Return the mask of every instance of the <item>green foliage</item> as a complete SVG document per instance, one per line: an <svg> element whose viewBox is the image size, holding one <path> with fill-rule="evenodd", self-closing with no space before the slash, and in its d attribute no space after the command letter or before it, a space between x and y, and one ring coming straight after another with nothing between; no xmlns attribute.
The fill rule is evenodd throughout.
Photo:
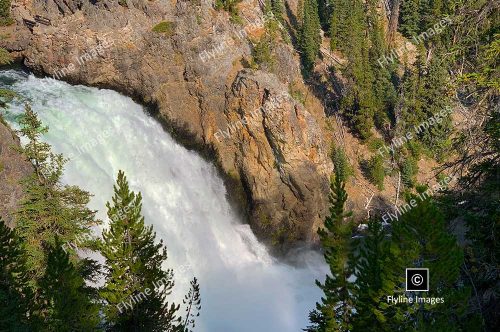
<svg viewBox="0 0 500 332"><path fill-rule="evenodd" d="M493 37L490 43L482 47L481 54L481 60L476 71L464 74L460 79L465 83L474 83L479 88L490 88L495 90L500 94L500 77L498 67L500 60L500 33L496 33Z"/></svg>
<svg viewBox="0 0 500 332"><path fill-rule="evenodd" d="M6 108L10 102L16 98L17 96L18 95L14 92L10 90L4 89L0 89L0 108ZM0 121L6 125L7 125L4 121L0 113Z"/></svg>
<svg viewBox="0 0 500 332"><path fill-rule="evenodd" d="M326 32L328 32L330 28L330 25L332 10L331 0L318 0L317 3L318 3L318 7L319 17L322 29Z"/></svg>
<svg viewBox="0 0 500 332"><path fill-rule="evenodd" d="M443 214L429 196L422 189L419 196L410 196L409 200L414 199L418 205L401 215L398 223L393 223L393 238L405 256L406 265L429 268L430 272L430 289L427 296L432 297L443 297L448 300L443 304L420 306L411 319L412 325L416 328L427 330L440 330L455 331L460 330L460 325L467 321L464 316L469 294L469 290L458 282L460 274L460 268L463 263L463 252L457 244L454 236L448 231Z"/></svg>
<svg viewBox="0 0 500 332"><path fill-rule="evenodd" d="M297 5L297 22L300 28L301 24L302 26L303 20L304 4L304 0L298 0Z"/></svg>
<svg viewBox="0 0 500 332"><path fill-rule="evenodd" d="M5 49L0 47L0 65L3 65L12 63L12 58L9 52Z"/></svg>
<svg viewBox="0 0 500 332"><path fill-rule="evenodd" d="M449 109L450 105L448 77L446 72L445 65L437 54L429 64L425 65L420 58L417 63L417 70L413 71L407 71L403 79L401 106L401 115L402 125L405 132L411 131L415 133L419 142L432 153L435 158L442 159L450 149L451 145L452 121L448 111L446 117L440 117L440 113ZM437 123L433 120L437 118Z"/></svg>
<svg viewBox="0 0 500 332"><path fill-rule="evenodd" d="M500 266L500 226L500 112L498 112L498 54L499 36L496 32L494 23L498 15L491 11L489 15L485 15L480 24L472 23L465 15L458 18L465 27L460 39L461 47L457 49L465 59L464 65L467 69L458 81L459 86L468 96L467 105L472 114L485 120L469 130L475 133L470 139L468 133L461 134L454 143L454 150L458 155L456 167L463 168L467 167L468 172L460 178L458 189L448 194L443 204L447 205L450 218L465 217L467 231L465 247L466 260L464 267L466 276L465 283L474 289L474 297L471 303L478 303L473 308L473 312L481 315L481 320L487 330L493 330L500 325L500 313L498 309L500 294L498 279L498 266ZM486 3L471 3L472 9L484 13L488 13ZM476 50L479 43L481 52L467 52L471 50ZM469 35L471 26L474 26L473 33Z"/></svg>
<svg viewBox="0 0 500 332"><path fill-rule="evenodd" d="M174 23L169 21L162 21L153 27L152 30L153 32L162 33L168 36L170 36L174 35L175 27Z"/></svg>
<svg viewBox="0 0 500 332"><path fill-rule="evenodd" d="M372 152L377 152L379 148L383 147L384 146L384 142L382 139L375 137L373 137L368 140L367 145L368 149Z"/></svg>
<svg viewBox="0 0 500 332"><path fill-rule="evenodd" d="M372 101L374 110L373 120L378 129L384 129L390 125L393 115L393 110L396 104L397 98L396 89L393 80L395 69L391 65L383 66L379 66L379 59L384 56L387 50L387 46L385 40L384 31L381 20L376 9L376 4L370 1L368 20L370 45L368 55L370 66L369 70L373 73L373 80L371 88L373 95Z"/></svg>
<svg viewBox="0 0 500 332"><path fill-rule="evenodd" d="M410 39L434 27L443 17L456 11L456 8L468 2L454 1L445 1L439 0L435 1L427 0L403 0L401 4L399 16L399 30L404 36ZM425 43L434 42L438 41L440 38L438 32L435 36L431 36Z"/></svg>
<svg viewBox="0 0 500 332"><path fill-rule="evenodd" d="M319 53L321 41L320 30L321 28L318 13L318 7L317 0L304 0L304 4L302 18L303 22L300 28L299 35L299 41L303 63L306 73L310 73L313 69L315 61Z"/></svg>
<svg viewBox="0 0 500 332"><path fill-rule="evenodd" d="M422 153L422 147L420 143L418 141L414 140L409 140L405 145L406 148L409 154L416 160L420 159L420 157Z"/></svg>
<svg viewBox="0 0 500 332"><path fill-rule="evenodd" d="M380 220L373 219L368 222L366 234L359 240L356 246L359 250L356 267L356 289L355 293L356 313L353 320L353 331L384 331L397 330L404 325L404 313L412 313L412 308L403 304L391 307L387 302L387 295L397 296L402 293L400 286L404 281L403 273L405 266L402 252L395 243L391 240L390 235L383 227Z"/></svg>
<svg viewBox="0 0 500 332"><path fill-rule="evenodd" d="M108 214L110 221L108 229L104 230L102 236L101 253L104 257L107 267L107 271L105 275L106 282L101 290L100 294L107 304L104 313L111 330L135 329L157 331L169 331L180 327L180 317L176 317L179 306L166 301L173 287L173 273L172 269L162 270L162 264L167 260L167 252L162 240L155 244L156 234L151 226L146 226L141 212L142 208L142 196L131 191L124 173L120 170L114 190L114 195L111 202L107 202Z"/></svg>
<svg viewBox="0 0 500 332"><path fill-rule="evenodd" d="M399 29L405 37L410 38L420 33L421 29L420 25L419 0L406 0L402 1L401 5L399 21L400 20Z"/></svg>
<svg viewBox="0 0 500 332"><path fill-rule="evenodd" d="M353 174L353 170L346 155L344 150L340 147L335 147L332 152L332 159L335 169L335 177L339 177L342 182L346 182L351 175Z"/></svg>
<svg viewBox="0 0 500 332"><path fill-rule="evenodd" d="M252 52L254 62L261 68L272 72L276 64L275 51L278 41L279 24L279 20L271 18L266 20L264 27L265 31L258 41L253 47ZM267 4L266 11L267 16L271 12L272 8L270 3Z"/></svg>
<svg viewBox="0 0 500 332"><path fill-rule="evenodd" d="M0 26L4 26L13 24L14 22L10 15L11 15L10 10L11 4L11 0L0 0Z"/></svg>
<svg viewBox="0 0 500 332"><path fill-rule="evenodd" d="M127 0L118 0L119 5L120 5L124 7L128 8Z"/></svg>
<svg viewBox="0 0 500 332"><path fill-rule="evenodd" d="M368 178L373 184L377 186L379 190L383 190L384 186L385 171L384 166L384 159L378 154L372 157L368 162L367 167Z"/></svg>
<svg viewBox="0 0 500 332"><path fill-rule="evenodd" d="M28 306L31 299L31 293L27 283L27 271L25 265L24 254L22 248L22 243L14 230L9 229L0 217L0 302L3 304L0 307L0 331L27 331L29 326L28 322L29 312Z"/></svg>
<svg viewBox="0 0 500 332"><path fill-rule="evenodd" d="M311 325L304 330L310 332L345 331L392 331L396 330L421 331L441 331L480 330L480 322L475 314L469 315L466 311L470 295L469 288L460 283L460 268L463 262L463 254L454 237L449 234L442 214L433 201L427 196L412 196L408 199L418 202L392 222L390 228L384 228L379 220L373 219L368 222L367 230L357 240L352 240L352 228L344 220L343 203L348 199L342 185L338 179L332 190L330 217L324 223L328 231L322 230L320 236L326 259L331 271L332 277L328 276L325 284L317 283L325 293L321 303L309 316ZM430 269L430 289L426 297L444 297L445 303L425 304L388 303L387 296L412 296L405 291L405 271L406 267L424 267ZM349 281L343 276L351 277L356 276Z"/></svg>
<svg viewBox="0 0 500 332"><path fill-rule="evenodd" d="M415 186L416 182L415 178L418 173L418 167L417 160L415 159L411 156L404 158L401 164L401 175L403 182L406 186L411 188L411 187Z"/></svg>
<svg viewBox="0 0 500 332"><path fill-rule="evenodd" d="M354 284L348 280L354 273L354 267L352 263L352 240L353 224L350 218L353 213L345 211L345 206L347 199L347 193L345 190L345 184L337 175L331 183L329 199L330 203L330 215L325 219L324 228L319 228L318 233L324 253L325 260L329 267L331 275L327 275L324 284L316 280L316 284L321 288L324 293L320 303L316 303L316 309L309 313L309 317L312 324L305 331L349 331L351 328L351 317L354 306L353 292Z"/></svg>
<svg viewBox="0 0 500 332"><path fill-rule="evenodd" d="M306 98L306 97L302 91L294 83L290 83L289 86L289 93L292 98L296 101L304 106L305 106Z"/></svg>
<svg viewBox="0 0 500 332"><path fill-rule="evenodd" d="M284 5L283 0L266 0L266 6L272 13L274 18L280 22L284 21Z"/></svg>
<svg viewBox="0 0 500 332"><path fill-rule="evenodd" d="M332 15L331 32L331 50L340 49L349 61L343 70L343 74L348 80L345 91L340 102L340 110L349 117L352 126L357 134L363 139L371 137L374 124L381 128L388 124L395 104L396 94L392 79L392 68L382 67L378 64L378 59L384 54L386 47L383 32L382 24L376 10L376 4L369 1L365 3L361 0L349 1L334 1L334 9Z"/></svg>
<svg viewBox="0 0 500 332"><path fill-rule="evenodd" d="M200 315L201 305L200 287L198 283L196 276L190 283L191 287L188 293L184 298L183 303L186 307L186 314L183 326L184 326L185 332L192 331L194 330L190 330L189 327L195 328L195 318Z"/></svg>
<svg viewBox="0 0 500 332"><path fill-rule="evenodd" d="M37 114L26 104L24 115L20 122L21 126L19 133L28 140L20 150L31 163L34 170L33 174L24 179L22 183L24 196L16 213L17 229L19 235L24 242L27 256L27 266L30 273L30 279L32 286L44 274L47 263L47 249L56 245L56 235L64 243L76 242L78 238L92 238L90 227L100 223L95 218L95 212L87 208L90 197L89 193L73 186L63 186L60 182L65 161L62 155L53 153L49 144L42 142L41 138L48 130L38 118ZM92 243L81 243L82 249L90 247ZM74 251L71 258L76 259Z"/></svg>
<svg viewBox="0 0 500 332"><path fill-rule="evenodd" d="M352 14L352 10L355 3L351 1L347 0L332 0L332 9L330 19L330 25L331 49L334 50L339 49L344 51L344 50L348 49L348 46L352 46L348 43L349 35L349 24L352 23L351 19L355 19L349 14Z"/></svg>
<svg viewBox="0 0 500 332"><path fill-rule="evenodd" d="M95 330L100 323L99 310L99 306L96 304L95 293L91 287L87 286L84 279L77 268L70 261L70 255L64 251L61 243L56 238L56 246L49 249L47 263L47 267L44 275L40 281L41 293L38 302L40 303L38 313L41 317L43 322L43 329L54 331L88 331Z"/></svg>
<svg viewBox="0 0 500 332"><path fill-rule="evenodd" d="M273 52L272 47L272 40L269 35L265 34L254 46L252 50L253 60L254 58L255 63L259 65L259 67L266 66L270 71L275 65L275 60L272 53Z"/></svg>
<svg viewBox="0 0 500 332"><path fill-rule="evenodd" d="M241 23L242 21L240 17L239 18L239 13L237 7L238 3L242 2L240 1L242 0L216 0L215 2L215 6L218 10L223 9L228 12L230 13L231 19L234 23Z"/></svg>
<svg viewBox="0 0 500 332"><path fill-rule="evenodd" d="M103 232L103 240L98 244L106 264L105 284L100 290L88 285L97 283L100 267L94 260L81 258L75 253L76 245L82 250L98 247L91 235L90 227L96 225L95 212L88 209L89 194L76 187L63 186L60 182L65 160L62 156L53 153L50 146L41 140L48 130L27 104L19 132L26 140L26 144L19 149L32 164L34 173L23 181L24 196L15 215L16 232L12 231L0 220L0 298L4 304L0 310L0 331L98 331L103 329L120 331L134 329L153 331L187 331L195 326L195 319L201 310L200 289L196 278L191 283L191 288L184 301L187 307L184 322L177 315L179 306L165 302L173 287L173 270L161 270L167 254L162 242L156 243L152 226L145 226L141 211L141 195L130 191L123 172L119 172L112 203L108 203L108 216L111 220L109 228Z"/></svg>

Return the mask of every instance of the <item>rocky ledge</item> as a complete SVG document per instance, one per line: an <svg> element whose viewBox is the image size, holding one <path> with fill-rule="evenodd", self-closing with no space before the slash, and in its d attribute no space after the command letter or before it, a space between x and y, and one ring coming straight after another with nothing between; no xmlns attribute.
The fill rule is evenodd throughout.
<svg viewBox="0 0 500 332"><path fill-rule="evenodd" d="M33 169L30 163L15 149L19 147L19 139L15 134L3 120L0 115L0 217L5 221L7 225L12 227L12 213L16 210L18 202L22 199L22 188L20 181L31 173Z"/></svg>
<svg viewBox="0 0 500 332"><path fill-rule="evenodd" d="M315 228L323 219L327 210L328 181L332 166L328 153L328 144L323 141L324 114L306 109L289 95L289 85L300 76L299 64L292 51L283 44L278 53L279 69L273 74L246 68L242 65L250 56L251 50L247 35L259 34L263 17L257 1L244 1L240 4L244 25L232 23L227 12L215 10L211 1L159 1L127 0L125 7L116 1L100 0L90 2L75 0L14 0L12 11L16 23L9 38L2 40L1 45L23 60L25 65L37 72L70 82L114 89L130 96L149 106L174 135L189 148L195 148L215 161L226 178L230 197L241 204L251 226L259 237L279 249L301 241L314 241ZM152 28L162 22L156 33Z"/></svg>

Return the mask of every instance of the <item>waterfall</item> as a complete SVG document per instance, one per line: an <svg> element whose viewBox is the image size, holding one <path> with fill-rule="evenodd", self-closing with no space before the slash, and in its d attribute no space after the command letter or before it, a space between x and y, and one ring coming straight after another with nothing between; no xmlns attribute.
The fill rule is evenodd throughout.
<svg viewBox="0 0 500 332"><path fill-rule="evenodd" d="M321 291L314 284L315 279L324 280L326 268L321 254L305 250L295 254L299 266L289 266L270 256L264 246L258 242L248 225L242 224L228 203L226 190L214 167L194 152L188 150L176 143L157 121L148 115L140 105L115 91L72 85L49 78L40 79L19 70L0 71L0 87L12 89L21 96L3 113L5 118L15 129L25 102L29 102L44 123L49 126L49 133L42 138L52 145L54 151L70 158L63 177L64 183L77 185L93 194L90 207L98 211L98 217L107 223L105 203L112 197L114 183L118 170L125 170L131 189L142 193L145 222L153 225L158 238L162 238L167 247L169 257L164 268L174 268L176 282L172 298L180 304L193 276L198 277L201 287L202 311L194 331L233 332L253 331L262 332L299 331L307 325L307 315L321 295Z"/></svg>

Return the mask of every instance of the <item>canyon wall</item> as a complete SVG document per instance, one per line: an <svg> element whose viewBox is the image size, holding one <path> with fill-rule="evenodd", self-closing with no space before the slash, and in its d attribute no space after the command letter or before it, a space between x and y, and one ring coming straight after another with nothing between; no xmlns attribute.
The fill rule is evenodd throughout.
<svg viewBox="0 0 500 332"><path fill-rule="evenodd" d="M257 1L243 1L239 6L243 23L232 23L227 12L215 10L211 1L157 1L127 0L127 7L119 5L117 1L29 0L13 0L12 13L16 21L0 44L35 72L73 83L114 89L132 97L148 106L169 131L188 148L194 148L215 161L224 175L231 200L238 202L254 231L262 239L280 249L297 242L314 240L316 229L326 215L329 178L333 166L328 156L329 144L324 136L325 118L322 109L307 109L291 96L289 86L301 78L298 58L290 46L284 43L279 45L277 69L270 73L245 67L251 57L251 48L248 39L262 33L263 16ZM152 30L160 22L164 22L160 33Z"/></svg>
<svg viewBox="0 0 500 332"><path fill-rule="evenodd" d="M19 147L19 140L13 131L5 124L0 115L0 217L5 221L7 225L12 226L13 214L17 207L19 202L22 198L22 189L20 181L32 172L31 164L15 149Z"/></svg>

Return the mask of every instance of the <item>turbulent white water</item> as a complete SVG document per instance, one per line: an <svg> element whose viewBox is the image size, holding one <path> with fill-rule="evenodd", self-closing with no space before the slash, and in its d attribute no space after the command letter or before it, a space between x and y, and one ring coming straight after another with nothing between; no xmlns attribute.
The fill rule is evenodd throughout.
<svg viewBox="0 0 500 332"><path fill-rule="evenodd" d="M292 267L276 261L257 240L247 225L241 224L226 201L226 190L214 167L194 153L187 150L175 142L154 119L147 115L141 106L114 91L71 85L51 79L42 79L17 71L0 71L1 86L11 88L24 98L13 103L7 112L3 111L6 118L14 127L25 101L29 101L42 120L51 129L44 139L52 145L55 151L70 157L63 179L65 183L77 185L94 194L90 207L99 211L99 217L105 221L105 202L111 198L113 182L119 169L124 170L133 190L143 192L143 212L146 222L154 225L154 229L167 245L169 257L166 266L174 269L176 283L174 297L180 303L192 277L197 276L201 285L202 309L195 331L226 332L255 331L259 332L298 331L307 325L307 315L321 295L320 290L313 284L316 278L323 280L326 271L321 256L313 252L302 252L298 260L303 262L303 268Z"/></svg>

